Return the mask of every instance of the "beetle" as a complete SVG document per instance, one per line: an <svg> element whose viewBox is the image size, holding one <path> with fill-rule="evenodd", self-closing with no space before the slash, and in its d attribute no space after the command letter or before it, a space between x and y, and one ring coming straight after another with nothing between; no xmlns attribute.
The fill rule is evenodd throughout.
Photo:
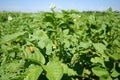
<svg viewBox="0 0 120 80"><path fill-rule="evenodd" d="M29 49L32 54L34 51L34 47L33 46L29 46Z"/></svg>

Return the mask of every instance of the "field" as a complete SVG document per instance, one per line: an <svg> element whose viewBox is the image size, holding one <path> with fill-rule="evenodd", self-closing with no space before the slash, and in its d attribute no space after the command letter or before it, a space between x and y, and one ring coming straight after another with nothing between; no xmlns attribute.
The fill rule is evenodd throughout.
<svg viewBox="0 0 120 80"><path fill-rule="evenodd" d="M53 10L50 12L27 13L19 12L0 12L0 80L119 80L120 78L120 12L116 12L111 10L111 9L106 10L108 11L100 12L90 12L92 11L85 12L81 12L74 10L61 10L61 12L57 12Z"/></svg>

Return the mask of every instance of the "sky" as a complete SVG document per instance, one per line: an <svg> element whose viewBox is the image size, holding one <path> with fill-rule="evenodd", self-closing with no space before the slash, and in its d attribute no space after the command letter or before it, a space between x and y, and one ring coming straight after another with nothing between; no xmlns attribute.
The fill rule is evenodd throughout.
<svg viewBox="0 0 120 80"><path fill-rule="evenodd" d="M85 11L104 11L108 9L110 6L114 11L118 10L116 11L120 11L120 0L0 0L0 11L12 11L27 12L31 12L46 11L50 11L50 5L53 4L54 4L58 7L56 8L67 10L76 9L74 10Z"/></svg>

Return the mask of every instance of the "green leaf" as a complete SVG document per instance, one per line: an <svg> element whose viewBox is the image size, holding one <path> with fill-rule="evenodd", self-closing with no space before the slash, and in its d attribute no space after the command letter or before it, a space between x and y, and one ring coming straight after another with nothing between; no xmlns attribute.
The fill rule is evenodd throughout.
<svg viewBox="0 0 120 80"><path fill-rule="evenodd" d="M99 77L100 80L114 80L110 77L112 76L106 76L108 77L104 76Z"/></svg>
<svg viewBox="0 0 120 80"><path fill-rule="evenodd" d="M63 15L61 13L57 12L55 14L56 19L57 18L63 18Z"/></svg>
<svg viewBox="0 0 120 80"><path fill-rule="evenodd" d="M88 42L80 42L80 47L85 48L85 49L89 47L91 44Z"/></svg>
<svg viewBox="0 0 120 80"><path fill-rule="evenodd" d="M93 45L97 52L102 53L100 54L104 54L105 49L106 51L106 46L104 44L100 43L94 43Z"/></svg>
<svg viewBox="0 0 120 80"><path fill-rule="evenodd" d="M64 31L63 29L63 34L66 35L69 33L69 29L65 29Z"/></svg>
<svg viewBox="0 0 120 80"><path fill-rule="evenodd" d="M114 63L114 66L112 70L111 69L111 73L112 71L111 76L115 78L116 77L117 78L120 74L116 69L116 65Z"/></svg>
<svg viewBox="0 0 120 80"><path fill-rule="evenodd" d="M41 49L46 48L46 54L49 55L52 53L52 44L53 46L52 40L50 40L45 32L41 30L38 30L34 32L33 37L34 39L38 39L39 40L38 45Z"/></svg>
<svg viewBox="0 0 120 80"><path fill-rule="evenodd" d="M114 53L112 54L108 54L110 57L116 60L120 60L120 54L118 53Z"/></svg>
<svg viewBox="0 0 120 80"><path fill-rule="evenodd" d="M70 46L70 42L66 39L65 38L63 42L66 44L64 44L64 48L69 48Z"/></svg>
<svg viewBox="0 0 120 80"><path fill-rule="evenodd" d="M33 36L31 36L35 39L42 40L48 39L48 37L46 33L42 30L36 30L33 32Z"/></svg>
<svg viewBox="0 0 120 80"><path fill-rule="evenodd" d="M24 79L25 80L37 80L42 72L44 70L40 67L42 66L38 66L30 65L27 72L25 73L26 75Z"/></svg>
<svg viewBox="0 0 120 80"><path fill-rule="evenodd" d="M84 73L83 75L87 74L88 75L92 74L91 73L91 71L87 69L84 68L83 74Z"/></svg>
<svg viewBox="0 0 120 80"><path fill-rule="evenodd" d="M44 22L49 22L53 23L54 22L54 18L52 13L46 13L45 17L43 19Z"/></svg>
<svg viewBox="0 0 120 80"><path fill-rule="evenodd" d="M34 47L32 48L34 48L34 52L32 53L30 52L29 47L26 47L24 51L24 55L23 53L24 56L22 56L26 59L37 62L38 64L42 63L43 65L45 62L45 58L44 57L38 48Z"/></svg>
<svg viewBox="0 0 120 80"><path fill-rule="evenodd" d="M38 45L42 50L45 46L45 44L43 40L40 40L38 43Z"/></svg>
<svg viewBox="0 0 120 80"><path fill-rule="evenodd" d="M119 73L114 69L111 75L113 77L118 77L120 74L120 73Z"/></svg>
<svg viewBox="0 0 120 80"><path fill-rule="evenodd" d="M95 67L94 68L93 66L92 71L96 76L101 77L103 76L108 77L109 74L107 70L98 66Z"/></svg>
<svg viewBox="0 0 120 80"><path fill-rule="evenodd" d="M26 32L19 32L9 35L5 35L2 39L0 43L1 45L1 43L5 43L14 39L15 39L20 36L24 34Z"/></svg>
<svg viewBox="0 0 120 80"><path fill-rule="evenodd" d="M15 56L15 52L10 52L9 55L10 57L14 58Z"/></svg>
<svg viewBox="0 0 120 80"><path fill-rule="evenodd" d="M71 64L74 64L78 62L79 58L80 55L77 53L75 54L74 54L71 60Z"/></svg>
<svg viewBox="0 0 120 80"><path fill-rule="evenodd" d="M48 39L48 40L45 41L46 50L46 54L49 55L52 53L52 45L53 45L52 41Z"/></svg>
<svg viewBox="0 0 120 80"><path fill-rule="evenodd" d="M16 79L19 75L19 73L20 75L24 65L24 61L20 60L21 61L13 60L15 61L11 61L10 63L1 64L0 69L0 80L14 80L15 77ZM22 78L17 79L19 80Z"/></svg>
<svg viewBox="0 0 120 80"><path fill-rule="evenodd" d="M48 63L45 69L47 73L46 75L49 80L61 80L61 79L63 75L63 69L60 63L55 61L52 61L48 62Z"/></svg>
<svg viewBox="0 0 120 80"><path fill-rule="evenodd" d="M99 57L94 57L96 58L91 58L91 62L95 63L99 63L102 64L103 67L105 67L105 66L103 58Z"/></svg>
<svg viewBox="0 0 120 80"><path fill-rule="evenodd" d="M62 68L63 66L64 74L68 74L68 76L73 76L77 75L77 72L70 68L65 64L61 63Z"/></svg>

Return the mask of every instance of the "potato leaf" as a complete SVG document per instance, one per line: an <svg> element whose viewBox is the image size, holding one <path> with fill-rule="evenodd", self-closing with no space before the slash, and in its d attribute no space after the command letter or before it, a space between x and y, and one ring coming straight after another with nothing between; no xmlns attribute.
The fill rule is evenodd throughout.
<svg viewBox="0 0 120 80"><path fill-rule="evenodd" d="M107 77L109 74L107 70L98 66L95 67L94 68L93 66L92 71L95 75L100 77L105 76Z"/></svg>
<svg viewBox="0 0 120 80"><path fill-rule="evenodd" d="M46 75L49 80L61 80L61 79L63 75L63 69L59 62L54 61L50 61L50 63L49 61L45 69L47 73Z"/></svg>
<svg viewBox="0 0 120 80"><path fill-rule="evenodd" d="M68 76L73 76L77 75L76 71L75 71L67 66L66 64L61 63L61 67L62 66L64 70L64 74L68 74Z"/></svg>
<svg viewBox="0 0 120 80"><path fill-rule="evenodd" d="M44 57L38 48L34 47L32 48L34 48L34 52L32 53L30 52L29 47L26 47L24 51L24 55L23 53L25 59L26 59L39 63L37 64L43 63L41 64L45 64L45 58Z"/></svg>
<svg viewBox="0 0 120 80"><path fill-rule="evenodd" d="M29 65L28 71L25 73L26 75L24 79L25 80L37 80L42 72L44 70L39 66L31 65L30 67Z"/></svg>
<svg viewBox="0 0 120 80"><path fill-rule="evenodd" d="M14 39L15 39L20 36L24 34L26 32L16 32L16 33L8 35L5 35L1 40L0 44L3 43L5 43Z"/></svg>
<svg viewBox="0 0 120 80"><path fill-rule="evenodd" d="M93 45L96 50L97 51L102 54L104 53L104 50L106 50L106 46L104 44L100 43L94 43Z"/></svg>

